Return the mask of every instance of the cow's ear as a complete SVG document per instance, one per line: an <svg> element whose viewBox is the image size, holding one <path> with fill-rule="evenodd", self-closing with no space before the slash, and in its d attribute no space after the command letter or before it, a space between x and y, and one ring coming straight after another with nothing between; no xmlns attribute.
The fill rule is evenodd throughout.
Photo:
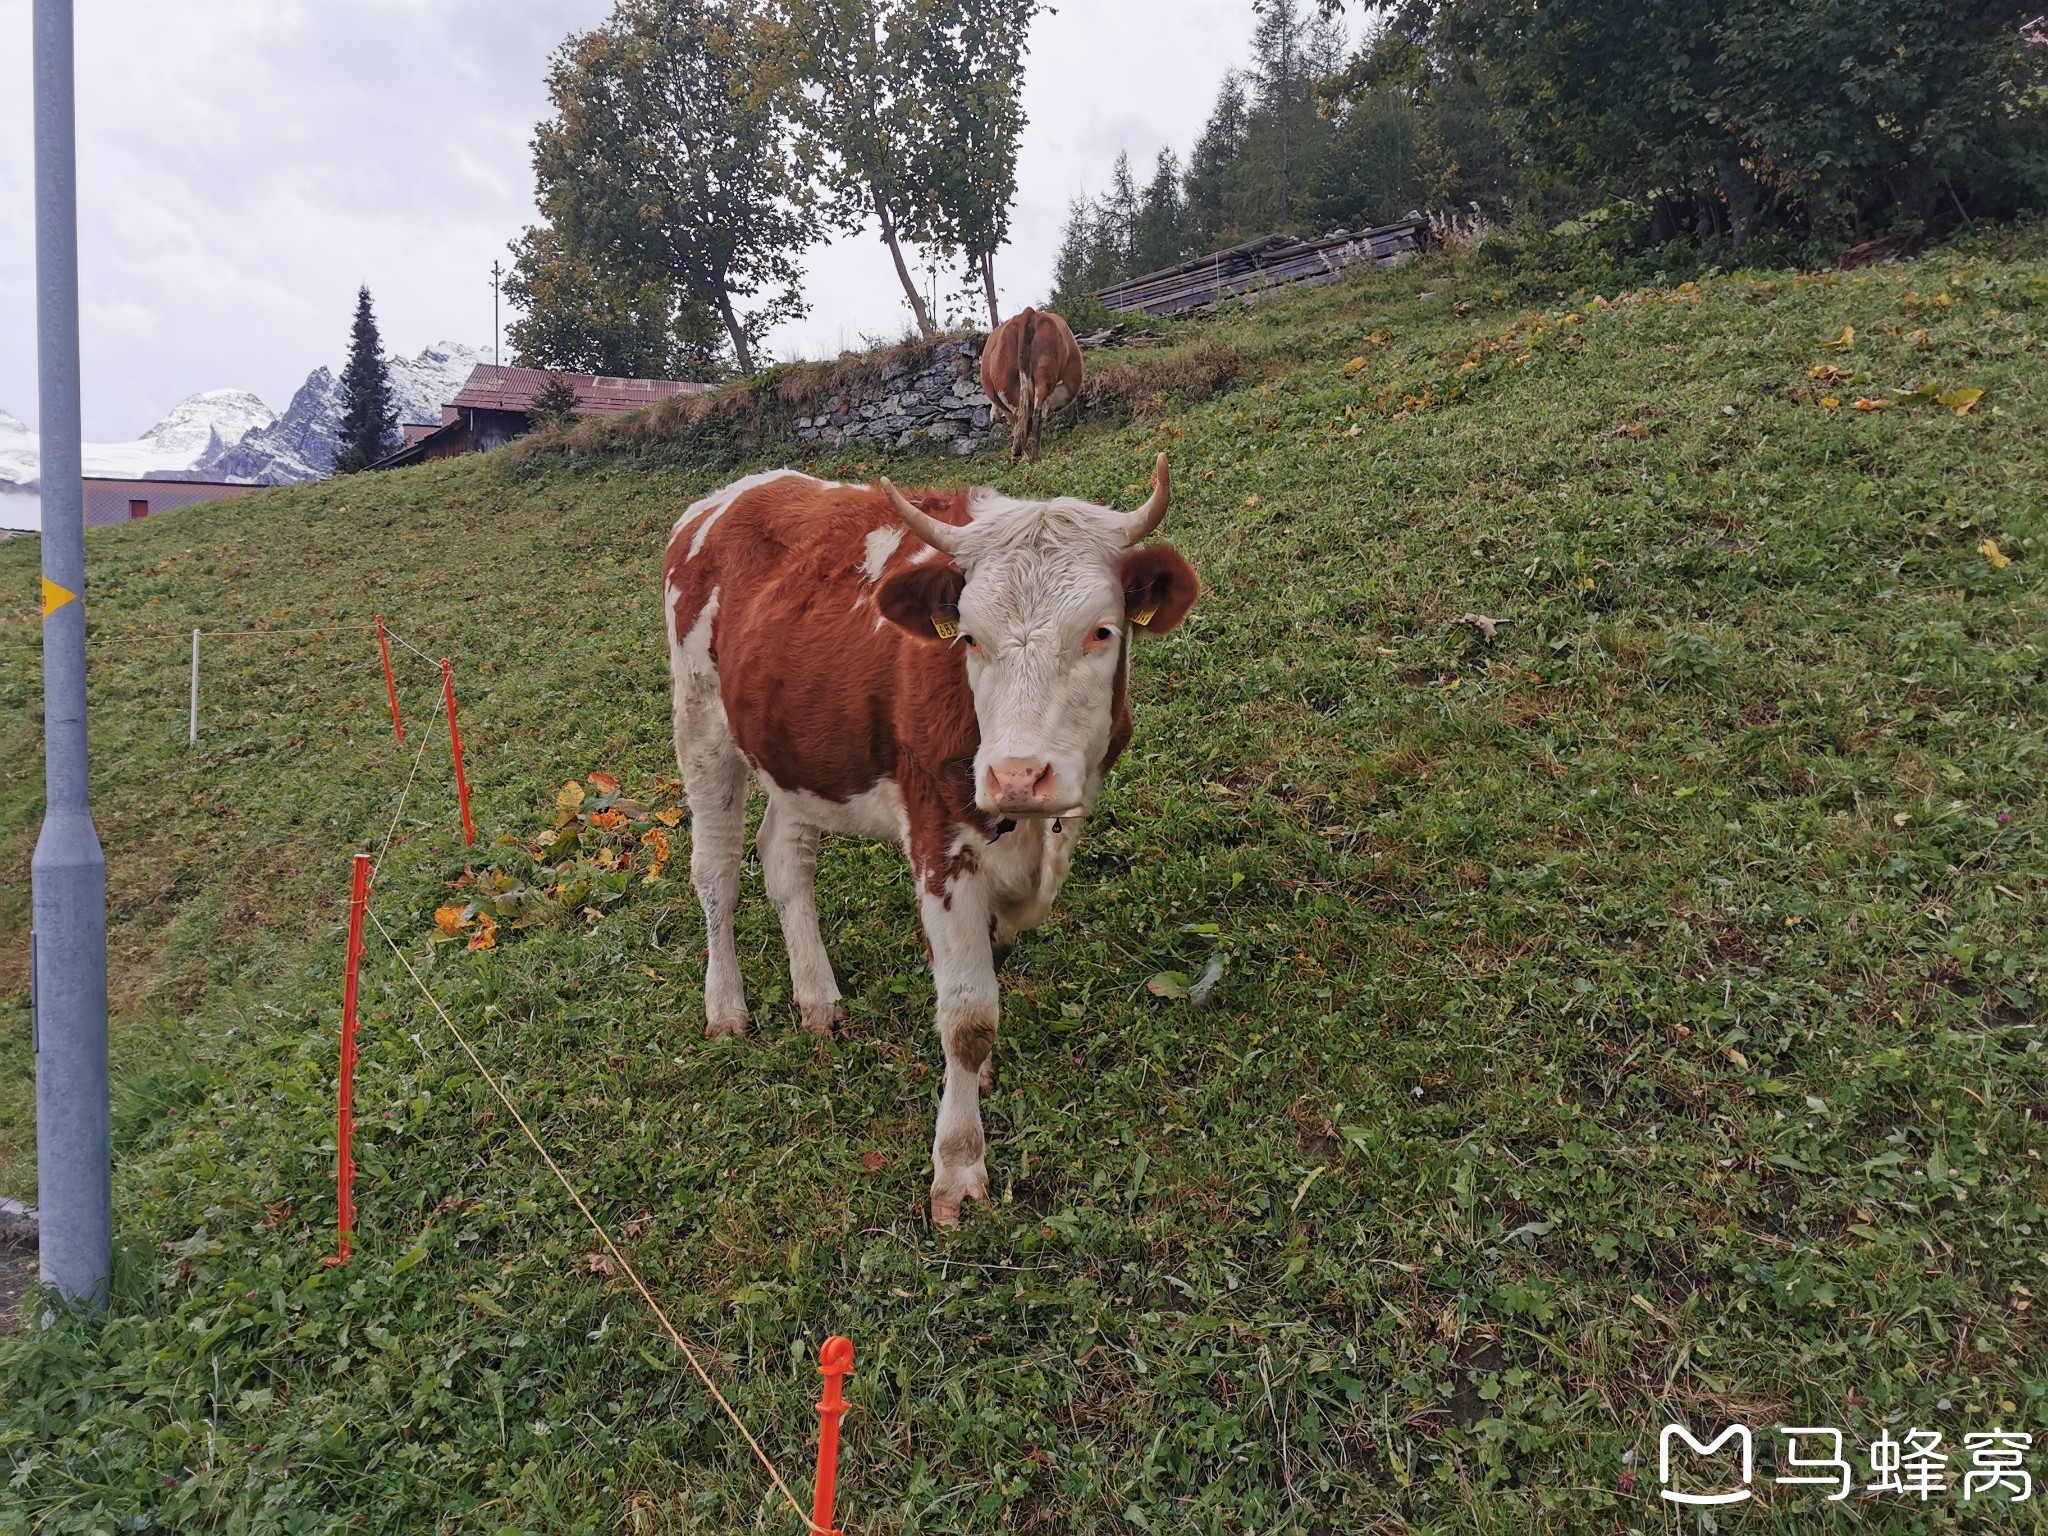
<svg viewBox="0 0 2048 1536"><path fill-rule="evenodd" d="M958 601L966 580L960 568L949 561L915 566L899 571L880 584L875 601L884 619L917 638L952 640L958 633Z"/></svg>
<svg viewBox="0 0 2048 1536"><path fill-rule="evenodd" d="M1190 564L1169 545L1153 544L1133 549L1123 557L1118 575L1124 591L1126 616L1135 627L1146 634L1163 635L1180 625L1198 596L1201 584Z"/></svg>

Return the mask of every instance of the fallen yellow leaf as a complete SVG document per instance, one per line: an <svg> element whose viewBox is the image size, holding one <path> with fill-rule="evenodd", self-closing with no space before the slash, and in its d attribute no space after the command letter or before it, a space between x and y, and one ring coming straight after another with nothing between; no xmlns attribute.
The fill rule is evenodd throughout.
<svg viewBox="0 0 2048 1536"><path fill-rule="evenodd" d="M1968 413L1978 404L1984 393L1983 389L1974 387L1956 389L1938 397L1939 403L1952 409L1953 413L1959 417Z"/></svg>
<svg viewBox="0 0 2048 1536"><path fill-rule="evenodd" d="M496 943L495 933L496 925L495 919L488 913L478 915L478 931L469 940L466 947L469 952L493 949Z"/></svg>
<svg viewBox="0 0 2048 1536"><path fill-rule="evenodd" d="M1853 408L1859 411L1872 411L1892 408L1895 402L1891 400L1868 397L1860 397L1853 404Z"/></svg>
<svg viewBox="0 0 2048 1536"><path fill-rule="evenodd" d="M559 809L566 812L573 813L579 809L585 797L584 789L578 781L572 779L566 782L556 796L556 803Z"/></svg>
<svg viewBox="0 0 2048 1536"><path fill-rule="evenodd" d="M1819 402L1822 407L1831 411L1840 408L1841 401L1835 397L1823 397Z"/></svg>
<svg viewBox="0 0 2048 1536"><path fill-rule="evenodd" d="M1977 548L1977 552L1984 556L1995 568L2005 569L2013 563L2010 557L2004 554L1995 539L1987 538Z"/></svg>
<svg viewBox="0 0 2048 1536"><path fill-rule="evenodd" d="M1820 344L1826 349L1836 351L1846 351L1853 348L1855 337L1855 327L1846 324L1838 338Z"/></svg>
<svg viewBox="0 0 2048 1536"><path fill-rule="evenodd" d="M685 813L680 807L669 807L654 813L653 819L667 827L672 828L678 825L684 817Z"/></svg>
<svg viewBox="0 0 2048 1536"><path fill-rule="evenodd" d="M436 909L434 916L435 923L440 932L450 937L458 936L466 925L463 914L465 909L461 906L444 906Z"/></svg>

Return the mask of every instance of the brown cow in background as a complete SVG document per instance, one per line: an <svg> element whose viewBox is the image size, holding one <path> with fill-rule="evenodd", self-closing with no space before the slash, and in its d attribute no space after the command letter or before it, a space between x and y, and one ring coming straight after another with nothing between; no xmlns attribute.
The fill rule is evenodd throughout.
<svg viewBox="0 0 2048 1536"><path fill-rule="evenodd" d="M989 335L980 358L981 391L991 399L996 414L1013 425L1012 460L1022 457L1028 444L1032 459L1041 457L1041 438L1045 417L1070 405L1080 394L1083 377L1082 356L1071 330L1059 316L1026 308L1000 325Z"/></svg>

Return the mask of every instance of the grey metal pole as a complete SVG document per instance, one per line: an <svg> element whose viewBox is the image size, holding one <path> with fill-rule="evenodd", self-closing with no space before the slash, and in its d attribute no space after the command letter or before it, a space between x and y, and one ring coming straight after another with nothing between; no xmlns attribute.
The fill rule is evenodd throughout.
<svg viewBox="0 0 2048 1536"><path fill-rule="evenodd" d="M41 1277L64 1297L104 1305L112 1266L111 1160L109 1123L105 862L87 801L86 638L79 347L72 0L35 0L33 11L34 119L46 764L46 812L32 861L33 975Z"/></svg>
<svg viewBox="0 0 2048 1536"><path fill-rule="evenodd" d="M196 745L199 729L200 659L201 630L194 627L192 638L189 719L189 745Z"/></svg>

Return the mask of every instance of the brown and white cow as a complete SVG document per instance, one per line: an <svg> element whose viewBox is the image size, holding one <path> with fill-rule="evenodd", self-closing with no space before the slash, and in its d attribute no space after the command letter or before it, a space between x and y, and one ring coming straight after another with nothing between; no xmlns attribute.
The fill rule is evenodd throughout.
<svg viewBox="0 0 2048 1536"><path fill-rule="evenodd" d="M1026 308L991 331L980 356L980 388L992 401L996 414L1013 425L1012 460L1021 458L1028 446L1033 460L1039 459L1045 418L1065 408L1080 396L1083 378L1082 356L1071 330L1058 315Z"/></svg>
<svg viewBox="0 0 2048 1536"><path fill-rule="evenodd" d="M1169 545L1143 545L1171 501L1166 457L1160 455L1145 505L1128 514L1072 498L1024 502L983 487L905 496L889 483L844 486L786 470L744 478L693 504L676 524L666 553L664 599L670 638L675 742L692 818L691 872L707 921L706 1035L743 1034L749 1017L733 937L750 775L767 794L755 848L786 939L794 998L806 1027L825 1036L840 1016L838 991L820 934L813 893L820 832L889 838L907 851L930 955L946 1069L933 1150L932 1216L940 1225L957 1223L962 1201L988 1193L978 1095L990 1085L999 1005L996 966L1020 932L1040 924L1063 883L1079 831L1132 732L1127 687L1133 633L1165 634L1181 622L1199 591L1195 572Z"/></svg>

